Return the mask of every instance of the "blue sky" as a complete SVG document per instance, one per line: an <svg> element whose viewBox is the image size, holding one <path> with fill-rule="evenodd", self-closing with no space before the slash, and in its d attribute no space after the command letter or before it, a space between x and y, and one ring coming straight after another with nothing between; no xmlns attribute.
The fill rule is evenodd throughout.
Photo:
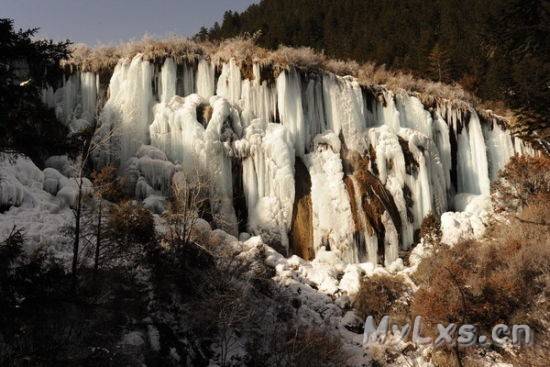
<svg viewBox="0 0 550 367"><path fill-rule="evenodd" d="M0 0L0 18L8 17L14 19L16 27L28 28L33 27L40 27L39 36L60 40L69 39L75 42L83 42L92 45L99 43L110 43L140 38L146 33L155 36L165 36L171 34L190 36L196 33L202 25L209 26L216 21L221 21L225 10L243 10L252 3L259 1L251 0L119 0Z"/></svg>

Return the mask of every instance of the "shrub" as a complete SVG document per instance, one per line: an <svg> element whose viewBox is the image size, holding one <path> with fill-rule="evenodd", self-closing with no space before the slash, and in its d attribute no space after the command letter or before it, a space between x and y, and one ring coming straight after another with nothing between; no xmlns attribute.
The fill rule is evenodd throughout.
<svg viewBox="0 0 550 367"><path fill-rule="evenodd" d="M91 177L94 187L94 192L99 199L104 199L111 202L119 203L128 198L126 197L124 187L125 182L124 178L117 176L116 167L108 165L99 170L92 172Z"/></svg>
<svg viewBox="0 0 550 367"><path fill-rule="evenodd" d="M545 155L541 155L536 157L524 156L514 156L501 172L499 172L498 177L492 185L492 191L494 199L495 210L500 211L514 211L526 206L530 198L535 195L539 195L550 194L550 157Z"/></svg>
<svg viewBox="0 0 550 367"><path fill-rule="evenodd" d="M247 346L248 357L247 366L302 366L306 367L323 366L346 366L347 353L343 350L341 340L329 330L319 327L305 327L295 320L282 324L273 324L263 328L260 340L253 339Z"/></svg>
<svg viewBox="0 0 550 367"><path fill-rule="evenodd" d="M154 242L156 238L154 218L150 211L133 201L126 201L113 206L108 214L106 235L111 241L108 252L110 256L119 256L127 254L132 251L139 251L139 245L143 246Z"/></svg>
<svg viewBox="0 0 550 367"><path fill-rule="evenodd" d="M363 280L354 302L354 306L363 320L369 316L373 316L375 320L380 320L383 316L388 315L393 319L397 321L402 321L407 320L408 315L407 286L403 278L399 276L374 275Z"/></svg>
<svg viewBox="0 0 550 367"><path fill-rule="evenodd" d="M440 218L430 213L424 218L421 224L420 231L420 237L425 239L431 243L436 243L440 242L442 235L440 225Z"/></svg>
<svg viewBox="0 0 550 367"><path fill-rule="evenodd" d="M477 323L487 330L499 322L506 323L513 319L523 320L534 310L538 309L542 306L536 303L548 288L548 280L550 276L550 235L548 231L550 209L547 204L550 197L545 197L542 202L538 196L516 217L510 217L507 223L494 225L488 232L487 238L477 241L466 241L452 247L442 246L436 249L433 255L421 262L414 277L420 287L413 300L413 314L422 316L429 322L462 322ZM543 297L543 305L549 301Z"/></svg>

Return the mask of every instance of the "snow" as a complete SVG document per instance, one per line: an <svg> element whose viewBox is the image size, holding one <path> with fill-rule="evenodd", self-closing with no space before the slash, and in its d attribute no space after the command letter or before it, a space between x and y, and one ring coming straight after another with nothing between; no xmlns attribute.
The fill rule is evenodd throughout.
<svg viewBox="0 0 550 367"><path fill-rule="evenodd" d="M162 214L165 210L165 197L160 195L150 194L150 195L146 197L143 201L143 206L155 214Z"/></svg>
<svg viewBox="0 0 550 367"><path fill-rule="evenodd" d="M56 195L60 189L68 184L69 179L60 173L60 172L53 168L47 168L44 170L44 174L43 189L52 195Z"/></svg>
<svg viewBox="0 0 550 367"><path fill-rule="evenodd" d="M70 177L74 175L74 170L73 165L69 159L67 155L61 155L57 156L52 156L45 160L45 166L48 167L53 168L65 176Z"/></svg>
<svg viewBox="0 0 550 367"><path fill-rule="evenodd" d="M29 200L27 192L25 188L21 182L13 175L2 172L0 175L0 206L4 207L17 206L21 206L25 200L26 202L32 205L32 200Z"/></svg>
<svg viewBox="0 0 550 367"><path fill-rule="evenodd" d="M123 336L121 343L123 345L137 346L141 346L145 344L145 339L142 333L137 331L133 331Z"/></svg>
<svg viewBox="0 0 550 367"><path fill-rule="evenodd" d="M90 121L85 119L80 118L82 119L74 119L70 122L68 126L69 128L69 136L81 133L92 126Z"/></svg>
<svg viewBox="0 0 550 367"><path fill-rule="evenodd" d="M176 166L172 163L168 161L159 159L154 159L149 156L142 156L137 161L137 167L140 173L154 189L160 191L166 195L168 194L170 190L172 177L176 170Z"/></svg>
<svg viewBox="0 0 550 367"><path fill-rule="evenodd" d="M65 186L61 187L55 196L60 199L63 204L74 209L77 205L78 195L87 196L91 195L93 191L93 186L90 180L84 177L80 178L73 178L67 180Z"/></svg>
<svg viewBox="0 0 550 367"><path fill-rule="evenodd" d="M458 243L465 240L470 240L480 238L484 234L492 213L492 209L491 200L489 195L482 195L462 194L455 197L455 208L462 211L456 212L445 212L441 217L442 242L451 245Z"/></svg>
<svg viewBox="0 0 550 367"><path fill-rule="evenodd" d="M46 189L54 191L70 183L68 179L52 168L46 168L43 173L29 158L22 155L15 156L6 154L0 154L0 206L6 211L0 212L0 241L4 240L11 232L15 226L22 230L25 238L24 249L28 254L40 249L61 261L70 260L70 242L64 229L73 219L72 213L59 198L49 193Z"/></svg>
<svg viewBox="0 0 550 367"><path fill-rule="evenodd" d="M479 216L475 214L467 212L446 212L441 216L441 220L442 242L449 245L453 245L462 241L475 239L481 237L485 230L485 225Z"/></svg>

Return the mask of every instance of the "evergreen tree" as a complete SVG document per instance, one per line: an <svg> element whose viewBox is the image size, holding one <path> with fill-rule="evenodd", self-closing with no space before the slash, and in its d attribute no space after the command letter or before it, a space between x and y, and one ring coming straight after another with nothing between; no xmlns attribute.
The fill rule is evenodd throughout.
<svg viewBox="0 0 550 367"><path fill-rule="evenodd" d="M445 50L437 43L432 49L428 57L429 61L429 68L428 73L432 79L436 80L440 82L448 82L450 79L450 68L449 70L450 59Z"/></svg>
<svg viewBox="0 0 550 367"><path fill-rule="evenodd" d="M67 129L56 120L54 112L48 109L42 104L40 94L43 86L57 82L61 79L61 70L59 66L59 61L68 56L68 49L69 41L57 43L50 41L31 39L37 34L38 28L15 31L12 19L0 19L0 151L15 151L27 154L38 164L49 155L66 152L67 148Z"/></svg>

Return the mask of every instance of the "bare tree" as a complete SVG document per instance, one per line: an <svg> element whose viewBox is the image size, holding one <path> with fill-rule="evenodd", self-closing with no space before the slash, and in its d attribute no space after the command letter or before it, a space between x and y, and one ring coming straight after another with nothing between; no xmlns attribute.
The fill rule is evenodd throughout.
<svg viewBox="0 0 550 367"><path fill-rule="evenodd" d="M75 290L77 284L79 255L80 249L81 229L83 209L83 200L84 196L89 195L91 188L86 188L85 184L87 180L84 175L87 167L93 154L101 148L107 145L115 135L116 129L112 129L101 137L96 134L98 128L97 119L90 131L89 134L84 140L83 148L79 156L76 164L74 168L74 175L72 179L76 181L76 199L72 206L75 226L73 232L73 254L72 265L73 287Z"/></svg>
<svg viewBox="0 0 550 367"><path fill-rule="evenodd" d="M92 173L92 180L94 187L94 194L93 223L92 223L95 241L94 254L94 273L99 270L100 255L102 248L102 243L104 239L103 233L105 209L105 205L104 200L116 202L120 201L123 197L123 192L120 180L116 175L116 168L112 165L108 165Z"/></svg>
<svg viewBox="0 0 550 367"><path fill-rule="evenodd" d="M168 226L168 230L166 234L166 240L173 245L186 245L190 243L192 234L198 219L208 214L209 210L209 181L207 176L197 169L192 175L187 175L182 172L176 172L172 180L171 193L167 207L167 210L163 216L166 221Z"/></svg>

